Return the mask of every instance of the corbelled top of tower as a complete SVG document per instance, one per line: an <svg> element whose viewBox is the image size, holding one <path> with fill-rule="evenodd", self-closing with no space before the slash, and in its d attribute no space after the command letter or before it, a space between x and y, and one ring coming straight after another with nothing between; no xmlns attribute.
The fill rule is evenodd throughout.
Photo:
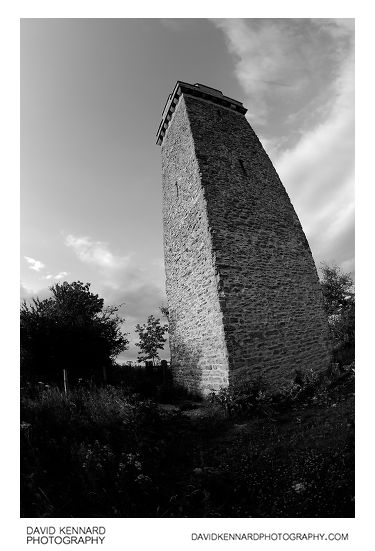
<svg viewBox="0 0 375 551"><path fill-rule="evenodd" d="M193 85L178 80L175 86L173 92L169 95L162 114L162 119L157 132L157 139L156 143L159 145L162 143L164 136L169 124L169 122L182 94L193 96L219 105L226 108L245 114L247 110L242 103L223 95L222 92L216 89L197 83Z"/></svg>

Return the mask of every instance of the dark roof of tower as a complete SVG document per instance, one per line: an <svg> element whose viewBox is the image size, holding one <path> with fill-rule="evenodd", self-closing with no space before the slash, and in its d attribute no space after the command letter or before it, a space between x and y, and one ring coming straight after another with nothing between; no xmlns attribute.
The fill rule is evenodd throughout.
<svg viewBox="0 0 375 551"><path fill-rule="evenodd" d="M207 101L238 112L242 114L246 114L247 110L242 103L223 95L221 91L199 83L193 85L178 80L175 86L173 92L169 95L162 114L162 119L157 132L157 140L156 142L159 146L162 142L168 125L174 111L182 94L198 97Z"/></svg>

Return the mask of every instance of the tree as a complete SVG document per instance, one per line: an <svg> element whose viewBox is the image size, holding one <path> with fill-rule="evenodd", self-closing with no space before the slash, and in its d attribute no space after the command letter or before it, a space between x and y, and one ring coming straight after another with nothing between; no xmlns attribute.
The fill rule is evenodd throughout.
<svg viewBox="0 0 375 551"><path fill-rule="evenodd" d="M346 361L354 361L355 328L355 300L354 285L352 275L344 272L336 265L330 266L324 262L321 266L322 275L321 280L325 308L327 315L336 359Z"/></svg>
<svg viewBox="0 0 375 551"><path fill-rule="evenodd" d="M159 308L163 316L169 321L169 310L168 306L163 305Z"/></svg>
<svg viewBox="0 0 375 551"><path fill-rule="evenodd" d="M341 268L335 265L330 266L326 263L322 263L321 268L322 275L321 282L325 308L328 316L339 314L354 303L354 285L351 273L346 273L341 270Z"/></svg>
<svg viewBox="0 0 375 551"><path fill-rule="evenodd" d="M61 381L61 369L68 369L71 380L79 378L97 375L110 365L118 354L127 348L128 342L126 335L121 330L122 319L117 313L120 307L112 306L104 306L104 300L90 291L90 284L78 281L70 283L64 282L50 287L52 297L42 300L36 298L29 304L24 300L21 307L21 373L26 380Z"/></svg>
<svg viewBox="0 0 375 551"><path fill-rule="evenodd" d="M141 351L138 357L138 361L143 361L152 360L152 364L155 365L155 359L159 359L158 350L164 348L164 344L167 340L163 337L169 326L160 324L160 319L156 318L151 314L148 318L147 323L142 326L138 324L136 326L136 331L139 335L139 341L136 345Z"/></svg>

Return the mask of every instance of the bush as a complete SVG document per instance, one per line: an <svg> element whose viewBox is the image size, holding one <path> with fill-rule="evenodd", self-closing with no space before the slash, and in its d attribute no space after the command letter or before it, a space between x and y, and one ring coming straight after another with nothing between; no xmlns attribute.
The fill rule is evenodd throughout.
<svg viewBox="0 0 375 551"><path fill-rule="evenodd" d="M345 273L337 265L330 266L325 263L321 265L322 278L321 276L321 284L325 309L327 315L333 349L333 360L343 366L355 360L355 302L354 283L351 273Z"/></svg>
<svg viewBox="0 0 375 551"><path fill-rule="evenodd" d="M342 367L337 363L332 363L326 371L318 373L311 369L304 372L296 371L294 380L283 385L277 392L270 392L266 384L259 378L252 381L238 383L229 388L223 388L217 393L212 392L208 398L210 404L221 409L227 417L239 417L260 416L272 418L301 404L314 403L326 404L332 399L334 387L344 384L354 392L354 361L348 365Z"/></svg>
<svg viewBox="0 0 375 551"><path fill-rule="evenodd" d="M255 413L266 412L266 407L270 400L265 384L260 378L251 381L241 382L237 382L232 386L228 388L221 388L217 393L213 392L208 396L209 402L213 405L219 405L224 411L227 416L235 416Z"/></svg>

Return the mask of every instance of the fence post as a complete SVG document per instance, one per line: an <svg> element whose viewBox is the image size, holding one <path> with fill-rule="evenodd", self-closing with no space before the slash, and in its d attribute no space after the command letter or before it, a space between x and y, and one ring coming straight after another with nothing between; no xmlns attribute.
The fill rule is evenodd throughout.
<svg viewBox="0 0 375 551"><path fill-rule="evenodd" d="M105 365L103 364L102 368L103 376L103 380L105 386L107 383L107 369Z"/></svg>
<svg viewBox="0 0 375 551"><path fill-rule="evenodd" d="M166 383L167 379L167 373L168 365L166 360L161 360L160 364L162 369L162 377L163 383Z"/></svg>
<svg viewBox="0 0 375 551"><path fill-rule="evenodd" d="M65 396L67 396L68 390L68 376L67 369L63 369L63 374L64 388Z"/></svg>

